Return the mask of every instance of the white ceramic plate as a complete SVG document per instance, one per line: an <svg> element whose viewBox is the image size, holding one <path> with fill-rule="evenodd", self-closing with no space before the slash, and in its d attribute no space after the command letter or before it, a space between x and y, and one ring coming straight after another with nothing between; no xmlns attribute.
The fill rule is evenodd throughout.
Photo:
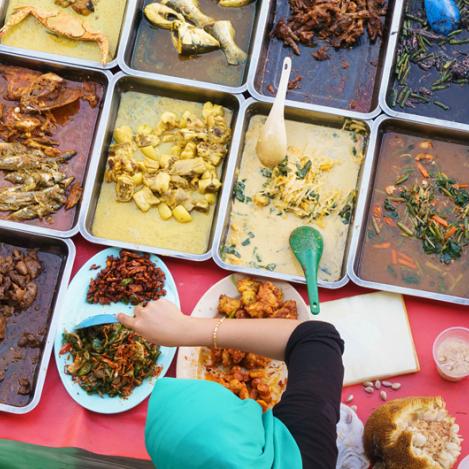
<svg viewBox="0 0 469 469"><path fill-rule="evenodd" d="M72 377L64 372L65 366L72 361L66 357L70 354L58 355L62 345L62 338L64 330L71 330L84 319L97 314L122 312L131 315L133 311L133 305L121 303L115 303L108 305L91 304L85 301L90 279L95 278L100 270L105 267L107 256L118 256L121 249L109 248L100 252L87 261L76 274L69 286L59 316L57 332L54 347L54 354L60 376L63 383L70 396L79 404L89 410L99 413L110 414L122 412L131 409L140 403L151 394L156 378L146 379L140 386L136 387L127 399L106 396L102 397L96 394L90 395L77 384L73 382ZM156 255L150 255L152 262L164 272L166 279L165 283L166 299L180 306L178 294L174 280L166 265ZM163 377L167 371L175 355L176 347L160 347L160 354L156 362L163 368L159 377ZM94 270L89 270L93 263L100 268Z"/></svg>
<svg viewBox="0 0 469 469"><path fill-rule="evenodd" d="M233 274L224 278L215 284L204 294L195 307L191 316L210 318L217 316L217 308L220 295L224 294L229 296L236 297L240 295L236 287L237 280L246 276L238 274ZM199 363L200 347L180 347L178 353L176 375L179 378L194 379L203 379L204 371ZM306 304L301 296L296 289L286 282L271 280L273 284L280 288L283 292L285 300L296 300L299 320L304 321L312 318ZM282 362L277 362L283 365L283 373L286 378L286 368ZM256 278L260 281L266 281L266 278Z"/></svg>

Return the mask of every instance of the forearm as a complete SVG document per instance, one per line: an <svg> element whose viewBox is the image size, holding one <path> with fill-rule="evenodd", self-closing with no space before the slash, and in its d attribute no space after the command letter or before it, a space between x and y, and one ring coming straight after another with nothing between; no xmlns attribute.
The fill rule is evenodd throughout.
<svg viewBox="0 0 469 469"><path fill-rule="evenodd" d="M291 335L300 322L296 320L282 319L226 319L219 326L216 336L218 348L234 348L280 360L284 360L286 346ZM188 346L213 346L213 332L219 319L194 318L190 317L188 321L186 332L183 336L181 345Z"/></svg>

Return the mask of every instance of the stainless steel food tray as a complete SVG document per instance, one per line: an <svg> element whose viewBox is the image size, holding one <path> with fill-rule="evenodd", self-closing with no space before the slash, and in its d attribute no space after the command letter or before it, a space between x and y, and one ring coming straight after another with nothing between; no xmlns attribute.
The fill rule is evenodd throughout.
<svg viewBox="0 0 469 469"><path fill-rule="evenodd" d="M392 22L386 58L384 63L383 76L381 83L379 94L379 104L383 111L390 116L409 120L413 120L420 123L425 123L431 126L440 126L469 131L469 124L460 123L449 119L445 120L432 117L428 117L421 115L413 114L411 110L405 112L392 109L387 102L389 87L392 82L392 75L394 72L399 35L404 18L404 7L396 10ZM467 100L468 90L466 86L462 91L461 96L461 105L467 107ZM449 110L449 118L451 113Z"/></svg>
<svg viewBox="0 0 469 469"><path fill-rule="evenodd" d="M55 238L35 233L30 233L17 229L14 230L0 227L0 242L4 242L9 244L55 253L63 256L61 270L57 284L52 305L52 311L45 343L43 350L39 367L37 373L32 400L25 407L18 407L0 403L0 411L17 414L23 414L32 411L39 403L54 342L59 313L63 303L66 291L71 274L76 252L74 244L71 240Z"/></svg>
<svg viewBox="0 0 469 469"><path fill-rule="evenodd" d="M40 60L36 58L19 56L12 52L0 51L0 63L7 65L11 65L25 67L47 72L54 72L65 78L76 81L85 80L90 80L103 85L104 89L102 98L100 115L98 117L93 139L96 140L100 120L103 114L103 110L110 98L110 82L113 76L110 71L98 70L75 65L70 65L49 60ZM21 230L44 235L66 238L71 237L78 233L79 229L78 225L80 213L84 208L83 199L76 210L75 220L71 229L65 230L54 229L52 225L48 227L35 226L26 222L16 222L0 219L0 225L8 228ZM86 187L87 181L87 175L92 157L94 144L92 144L86 165L83 181L83 186Z"/></svg>
<svg viewBox="0 0 469 469"><path fill-rule="evenodd" d="M235 141L228 167L222 197L220 201L222 212L219 216L216 228L212 252L212 256L217 265L224 269L250 275L266 277L298 283L305 283L304 276L289 275L267 270L234 265L225 262L220 255L220 250L226 238L229 226L230 215L232 207L232 197L233 187L237 180L237 171L240 165L244 148L244 139L251 117L258 114L267 115L271 109L271 104L260 102L250 97L243 105L240 114L239 138ZM322 123L331 127L341 128L346 118L335 114L286 106L285 111L285 118L302 122ZM346 273L346 268L349 250L351 227L355 214L350 225L342 268L342 277L338 280L333 282L317 281L320 287L331 289L337 289L347 284L349 279ZM362 187L364 165L362 165L358 177L357 187ZM372 121L363 121L371 132Z"/></svg>
<svg viewBox="0 0 469 469"><path fill-rule="evenodd" d="M393 126L401 130L409 130L413 132L420 132L443 138L453 137L464 138L469 142L469 134L464 130L456 128L443 128L435 124L429 124L422 119L418 122L413 120L396 119L382 115L373 122L372 129L359 192L354 223L352 224L350 249L347 266L347 274L354 283L360 286L386 291L442 301L458 304L469 305L469 298L441 294L423 290L369 281L359 277L358 270L360 255L363 244L363 238L366 232L367 216L374 186L374 180L376 169L379 163L378 158L384 129Z"/></svg>
<svg viewBox="0 0 469 469"><path fill-rule="evenodd" d="M383 74L383 65L389 53L389 46L393 37L393 31L390 24L395 25L396 17L400 17L405 0L389 0L390 7L386 17L385 28L385 33L378 57L378 64L375 77L370 79L372 89L372 109L368 112L354 111L338 104L327 105L308 103L296 98L294 92L290 93L287 105L320 112L333 113L339 115L353 118L369 120L379 115L381 111L379 104L379 87ZM265 1L262 5L252 56L248 77L248 90L253 97L261 101L273 102L274 97L261 90L260 83L261 68L266 61L273 60L274 56L264 57L267 53L270 40L270 28L272 24L277 3ZM337 63L336 66L332 67L334 75L344 75L340 78L345 84L348 79L346 73L353 72L354 62L359 59L365 62L371 58L361 57L364 53L358 47L346 50L347 54L347 61L350 66L350 70L342 70L341 63ZM320 67L330 61L317 62L312 59L310 53L304 50L300 57L311 58L311 67L319 69L318 75L322 73ZM299 59L294 53L279 47L279 60L284 56L289 55L293 57L292 79L295 75L295 58ZM323 83L329 81L330 77L326 76L319 76L313 75L310 79L311 83L316 79ZM303 93L314 95L314 84L311 88ZM302 81L308 81L307 75ZM303 63L303 69L307 67ZM275 79L279 79L279 74ZM279 73L281 68L279 65Z"/></svg>
<svg viewBox="0 0 469 469"><path fill-rule="evenodd" d="M133 49L135 45L138 26L141 20L143 15L142 11L145 0L136 0L137 5L127 19L125 23L122 35L124 46L119 48L118 59L118 63L121 69L128 74L144 78L150 78L182 85L187 85L236 94L242 93L247 90L247 83L249 70L254 52L256 42L260 27L261 13L262 9L271 2L269 0L257 0L261 5L257 7L250 43L248 54L248 63L245 69L243 81L240 86L229 86L186 78L182 78L159 73L155 73L139 70L131 66L131 60Z"/></svg>
<svg viewBox="0 0 469 469"><path fill-rule="evenodd" d="M240 138L241 124L239 118L240 109L245 99L240 95L234 95L214 89L203 89L174 82L164 82L141 77L129 76L121 72L114 76L110 86L112 98L107 100L101 122L89 172L89 180L83 196L83 206L87 208L80 213L80 232L89 242L148 252L193 261L203 261L211 258L211 249L214 237L214 231L222 206L221 201L226 199L231 188L225 186L224 182L233 158L237 142ZM92 225L102 182L107 163L108 150L110 145L120 102L121 94L130 90L145 93L190 101L201 102L208 100L225 106L233 111L231 126L233 133L229 151L223 166L221 179L223 186L217 201L207 252L200 254L194 254L173 250L103 238L92 235Z"/></svg>
<svg viewBox="0 0 469 469"><path fill-rule="evenodd" d="M119 62L117 58L120 50L125 46L125 39L123 33L123 29L128 19L134 12L136 4L136 0L127 0L127 4L124 12L118 45L116 51L115 57L104 65L100 62L61 55L9 46L0 43L0 51L10 52L17 55L36 58L48 61L54 61L62 63L70 64L75 66L90 67L109 70L117 66ZM9 0L0 1L0 28L4 24L9 3Z"/></svg>

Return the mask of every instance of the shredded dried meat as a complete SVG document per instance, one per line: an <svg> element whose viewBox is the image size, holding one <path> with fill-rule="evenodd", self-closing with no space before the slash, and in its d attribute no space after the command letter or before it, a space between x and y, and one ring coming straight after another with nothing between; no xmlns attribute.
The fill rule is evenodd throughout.
<svg viewBox="0 0 469 469"><path fill-rule="evenodd" d="M313 39L317 38L328 41L335 48L349 47L355 45L366 29L371 41L375 41L378 37L382 36L383 26L381 19L386 13L386 8L383 0L289 0L290 14L288 20L281 18L274 27L271 34L284 42L286 46L291 47L295 54L300 55L299 44L313 46ZM314 57L318 60L324 60L327 54L320 53Z"/></svg>

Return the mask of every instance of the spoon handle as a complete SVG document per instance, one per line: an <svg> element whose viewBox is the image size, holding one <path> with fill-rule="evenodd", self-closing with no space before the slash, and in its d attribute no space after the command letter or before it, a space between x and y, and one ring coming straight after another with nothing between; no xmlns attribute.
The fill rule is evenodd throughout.
<svg viewBox="0 0 469 469"><path fill-rule="evenodd" d="M318 261L317 256L317 251L310 249L304 253L305 257L304 268L307 286L308 295L310 306L310 310L313 315L319 314L320 310L318 293L317 278Z"/></svg>
<svg viewBox="0 0 469 469"><path fill-rule="evenodd" d="M278 88L276 97L275 98L273 106L277 111L280 107L283 116L283 110L287 92L288 84L291 72L292 62L290 57L286 57L283 62L282 71ZM273 112L270 113L273 114Z"/></svg>

